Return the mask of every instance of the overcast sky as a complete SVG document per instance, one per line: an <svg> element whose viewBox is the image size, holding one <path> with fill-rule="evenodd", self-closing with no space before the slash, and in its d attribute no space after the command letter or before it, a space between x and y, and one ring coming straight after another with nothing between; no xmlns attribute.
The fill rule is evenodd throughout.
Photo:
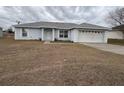
<svg viewBox="0 0 124 93"><path fill-rule="evenodd" d="M81 23L86 22L100 25L105 26L109 26L107 25L105 17L107 16L108 12L113 10L118 7L111 6L113 7L104 7L86 6L81 7L79 6L76 7L72 6L67 7L63 6L46 6L47 7L40 6L42 7L34 6L17 6L19 7L11 6L6 6L2 7L1 5L0 10L0 25L1 27L5 27L10 26L16 24L16 20L22 21L20 22L23 23L29 22L44 21L53 21L66 22Z"/></svg>

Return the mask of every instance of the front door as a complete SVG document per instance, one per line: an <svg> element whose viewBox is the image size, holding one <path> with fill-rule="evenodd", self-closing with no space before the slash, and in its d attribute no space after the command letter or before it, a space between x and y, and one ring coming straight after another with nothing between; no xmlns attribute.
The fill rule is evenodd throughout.
<svg viewBox="0 0 124 93"><path fill-rule="evenodd" d="M47 31L46 34L46 40L51 41L52 39L52 32L51 31Z"/></svg>
<svg viewBox="0 0 124 93"><path fill-rule="evenodd" d="M44 29L44 34L45 40L50 41L52 41L52 29Z"/></svg>

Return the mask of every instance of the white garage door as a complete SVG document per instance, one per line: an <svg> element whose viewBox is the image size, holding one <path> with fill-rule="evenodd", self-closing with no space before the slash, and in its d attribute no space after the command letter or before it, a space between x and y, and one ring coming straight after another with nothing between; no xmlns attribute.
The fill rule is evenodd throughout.
<svg viewBox="0 0 124 93"><path fill-rule="evenodd" d="M78 37L79 42L90 42L103 43L104 41L104 33L103 32L93 31L79 31L79 39Z"/></svg>

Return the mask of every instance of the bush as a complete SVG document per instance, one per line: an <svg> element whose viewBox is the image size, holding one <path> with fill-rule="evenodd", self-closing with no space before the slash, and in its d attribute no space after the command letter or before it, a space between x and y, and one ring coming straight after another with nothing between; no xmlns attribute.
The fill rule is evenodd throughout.
<svg viewBox="0 0 124 93"><path fill-rule="evenodd" d="M108 42L107 43L111 44L115 44L124 45L124 39L108 39Z"/></svg>

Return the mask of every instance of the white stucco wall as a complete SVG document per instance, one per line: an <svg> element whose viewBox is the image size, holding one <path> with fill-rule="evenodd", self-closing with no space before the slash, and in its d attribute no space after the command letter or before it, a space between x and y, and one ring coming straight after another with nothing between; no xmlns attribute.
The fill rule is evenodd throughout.
<svg viewBox="0 0 124 93"><path fill-rule="evenodd" d="M74 42L78 42L78 30L77 29L73 29L72 31L71 29L70 36L70 40Z"/></svg>
<svg viewBox="0 0 124 93"><path fill-rule="evenodd" d="M33 29L25 28L25 29L27 32L27 37L23 37L22 34L22 28L17 28L13 29L15 30L15 40L33 40L38 39L42 37L42 34L41 29Z"/></svg>
<svg viewBox="0 0 124 93"><path fill-rule="evenodd" d="M117 39L123 39L124 38L123 33L124 32L118 31L107 31L106 34L106 38Z"/></svg>
<svg viewBox="0 0 124 93"><path fill-rule="evenodd" d="M51 31L44 31L44 36L43 34L44 40L52 41L53 36L53 32Z"/></svg>
<svg viewBox="0 0 124 93"><path fill-rule="evenodd" d="M55 39L58 39L59 35L58 37L58 30L55 30L55 34L53 35L55 35Z"/></svg>

